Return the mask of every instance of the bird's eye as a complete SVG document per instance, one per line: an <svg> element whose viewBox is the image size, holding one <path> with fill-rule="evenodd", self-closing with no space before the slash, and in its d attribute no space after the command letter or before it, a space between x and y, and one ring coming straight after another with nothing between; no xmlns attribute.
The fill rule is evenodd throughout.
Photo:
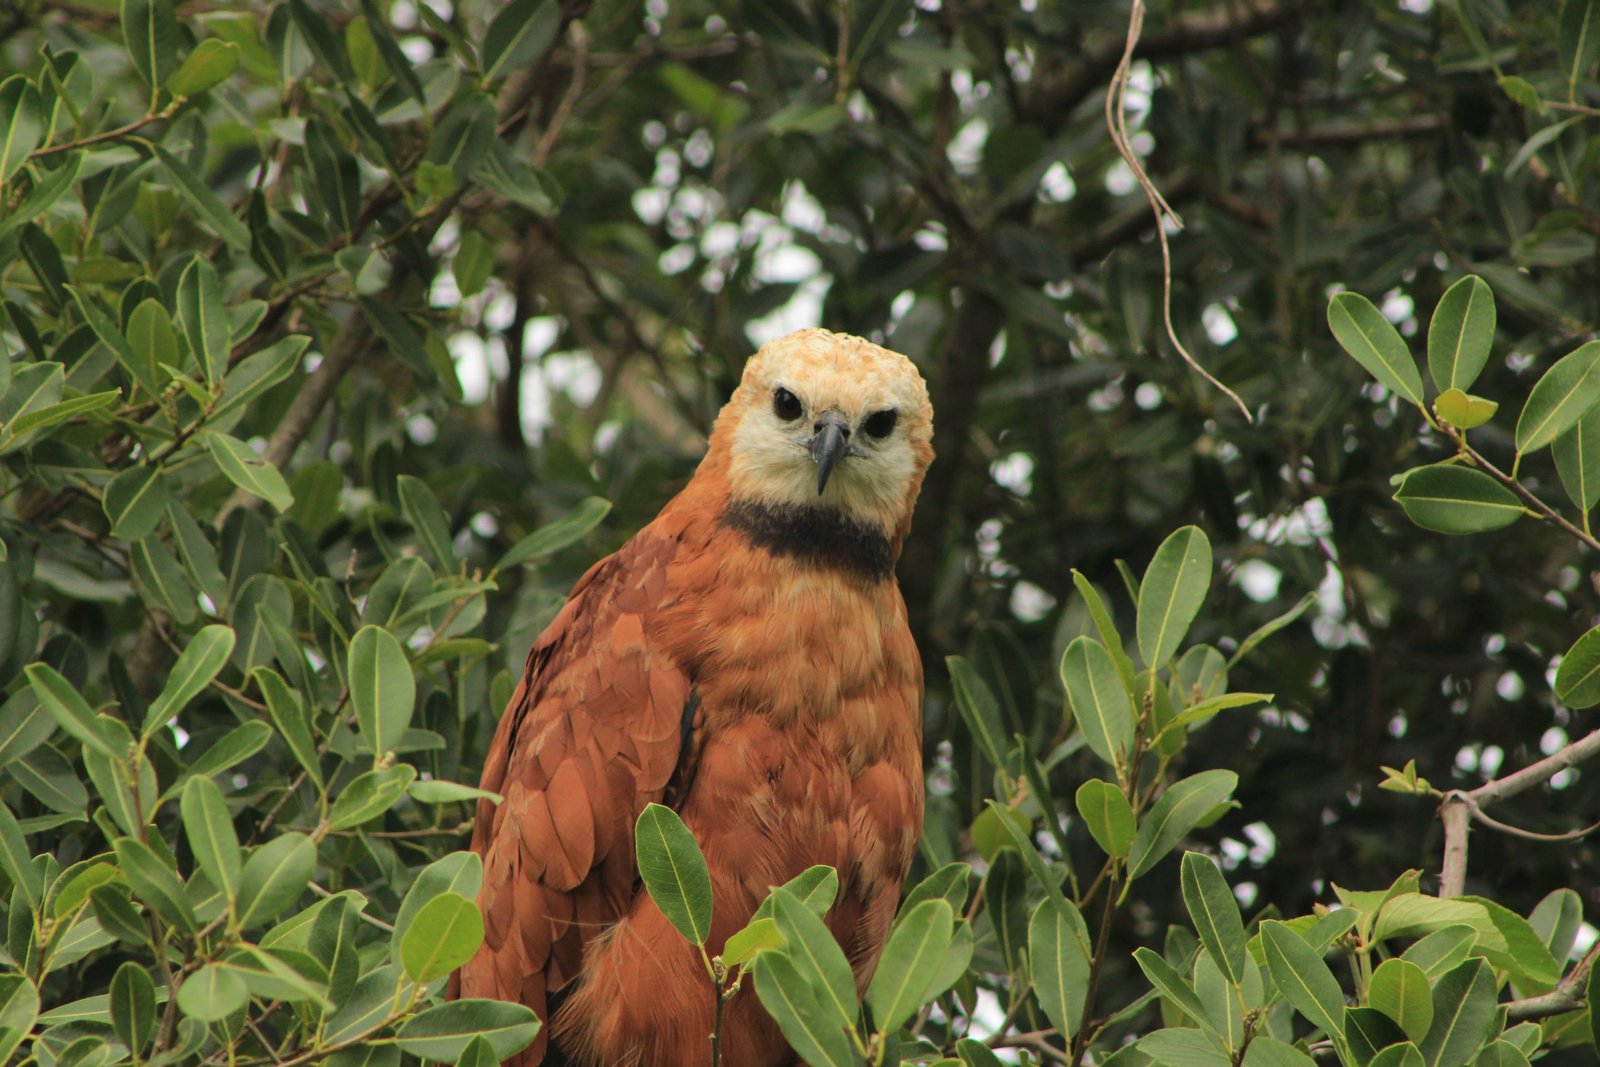
<svg viewBox="0 0 1600 1067"><path fill-rule="evenodd" d="M783 421L792 421L799 418L802 413L802 404L792 392L782 387L775 389L773 400L773 409L776 416Z"/></svg>
<svg viewBox="0 0 1600 1067"><path fill-rule="evenodd" d="M897 422L897 411L893 409L886 409L874 413L867 418L864 423L864 429L871 436L875 438L884 438L892 432Z"/></svg>

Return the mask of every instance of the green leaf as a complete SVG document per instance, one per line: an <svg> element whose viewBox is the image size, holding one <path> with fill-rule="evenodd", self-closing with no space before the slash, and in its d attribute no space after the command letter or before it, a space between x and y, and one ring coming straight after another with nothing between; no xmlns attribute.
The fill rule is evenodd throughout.
<svg viewBox="0 0 1600 1067"><path fill-rule="evenodd" d="M1479 1047L1496 1016L1496 983L1492 970L1484 960L1474 957L1441 976L1432 991L1433 1009L1432 1023L1425 1037L1419 1044L1425 1067L1463 1067Z"/></svg>
<svg viewBox="0 0 1600 1067"><path fill-rule="evenodd" d="M1475 947L1478 936L1477 930L1472 926L1464 924L1451 924L1436 929L1422 937L1405 950L1401 957L1414 963L1423 969L1430 979L1435 979L1465 960Z"/></svg>
<svg viewBox="0 0 1600 1067"><path fill-rule="evenodd" d="M1600 401L1600 341L1590 341L1556 362L1532 388L1516 425L1515 440L1519 456L1540 449L1571 428Z"/></svg>
<svg viewBox="0 0 1600 1067"><path fill-rule="evenodd" d="M1368 985L1368 1003L1394 1021L1409 1038L1420 1042L1429 1031L1433 1017L1432 991L1427 976L1418 965L1399 958L1393 958L1383 962L1373 973Z"/></svg>
<svg viewBox="0 0 1600 1067"><path fill-rule="evenodd" d="M1123 684L1111 654L1098 642L1086 636L1079 636L1070 643L1063 654L1060 667L1061 678L1071 704L1074 719L1087 745L1097 756L1117 770L1120 777L1133 747L1136 727L1133 703Z"/></svg>
<svg viewBox="0 0 1600 1067"><path fill-rule="evenodd" d="M727 939L720 957L728 968L750 964L760 952L784 948L784 939L778 931L775 920L771 918L753 918L750 923Z"/></svg>
<svg viewBox="0 0 1600 1067"><path fill-rule="evenodd" d="M1367 1067L1428 1067L1415 1043L1409 1041L1392 1045L1379 1051Z"/></svg>
<svg viewBox="0 0 1600 1067"><path fill-rule="evenodd" d="M531 65L552 45L561 24L561 6L553 0L514 0L499 10L488 26L480 52L484 81L492 81L504 73Z"/></svg>
<svg viewBox="0 0 1600 1067"><path fill-rule="evenodd" d="M1137 1045L1139 1051L1151 1057L1159 1065L1174 1067L1230 1067L1232 1060L1218 1038L1213 1034L1191 1028L1172 1027L1155 1031L1142 1038Z"/></svg>
<svg viewBox="0 0 1600 1067"><path fill-rule="evenodd" d="M308 886L316 866L316 846L303 833L291 832L282 835L254 850L243 865L237 904L240 929L255 928L275 918L298 899Z"/></svg>
<svg viewBox="0 0 1600 1067"><path fill-rule="evenodd" d="M236 44L209 37L197 45L178 67L167 83L167 88L174 98L194 97L216 86L231 76L239 65L242 53Z"/></svg>
<svg viewBox="0 0 1600 1067"><path fill-rule="evenodd" d="M1530 1059L1517 1045L1505 1040L1495 1040L1486 1044L1473 1061L1475 1067L1530 1067Z"/></svg>
<svg viewBox="0 0 1600 1067"><path fill-rule="evenodd" d="M1595 627L1581 636L1563 656L1557 668L1554 684L1556 696L1570 708L1581 709L1600 704L1600 627Z"/></svg>
<svg viewBox="0 0 1600 1067"><path fill-rule="evenodd" d="M802 903L820 917L824 918L836 899L839 886L838 874L831 866L815 865L803 871L780 887ZM769 893L758 907L752 918L772 917L773 912L773 893Z"/></svg>
<svg viewBox="0 0 1600 1067"><path fill-rule="evenodd" d="M526 1006L494 1000L463 999L434 1006L419 1012L400 1026L396 1034L396 1043L403 1052L436 1062L454 1063L468 1044L480 1037L490 1045L496 1058L502 1061L509 1059L530 1044L542 1027L537 1015Z"/></svg>
<svg viewBox="0 0 1600 1067"><path fill-rule="evenodd" d="M1076 1034L1081 1023L1091 972L1090 959L1082 939L1083 919L1070 904L1064 909L1047 896L1034 912L1028 927L1029 964L1039 1004L1052 1025L1067 1039Z"/></svg>
<svg viewBox="0 0 1600 1067"><path fill-rule="evenodd" d="M281 473L258 454L246 443L224 433L205 431L201 435L210 454L223 474L235 485L246 492L265 500L280 512L286 510L293 504L293 497Z"/></svg>
<svg viewBox="0 0 1600 1067"><path fill-rule="evenodd" d="M142 734L147 737L172 719L215 679L227 662L233 651L236 638L233 630L223 625L208 625L200 630L189 642L168 675L167 681L161 692L151 704L145 719Z"/></svg>
<svg viewBox="0 0 1600 1067"><path fill-rule="evenodd" d="M105 409L117 401L121 395L120 390L110 390L91 394L74 397L28 411L12 419L5 427L8 445L14 445L33 431L58 424Z"/></svg>
<svg viewBox="0 0 1600 1067"><path fill-rule="evenodd" d="M673 809L651 802L641 812L635 824L635 852L639 874L654 903L682 935L697 945L704 945L710 933L712 917L712 887L706 862L692 833Z"/></svg>
<svg viewBox="0 0 1600 1067"><path fill-rule="evenodd" d="M1368 1063L1381 1049L1405 1040L1405 1034L1394 1021L1376 1008L1353 1006L1345 1008L1343 1023L1343 1033L1349 1052L1349 1058L1358 1064Z"/></svg>
<svg viewBox="0 0 1600 1067"><path fill-rule="evenodd" d="M500 1067L500 1060L487 1040L480 1036L474 1036L467 1044L456 1061L456 1067Z"/></svg>
<svg viewBox="0 0 1600 1067"><path fill-rule="evenodd" d="M1148 947L1141 947L1134 952L1135 961L1158 992L1186 1015L1215 1034L1220 1032L1193 988L1166 959Z"/></svg>
<svg viewBox="0 0 1600 1067"><path fill-rule="evenodd" d="M231 906L239 891L243 863L238 840L226 802L221 790L211 778L196 776L187 780L181 795L180 808L186 834L198 865Z"/></svg>
<svg viewBox="0 0 1600 1067"><path fill-rule="evenodd" d="M1198 527L1186 526L1172 533L1158 549L1142 579L1138 595L1137 631L1140 653L1147 666L1156 669L1166 663L1174 654L1203 603L1210 585L1212 573L1212 552L1208 539Z"/></svg>
<svg viewBox="0 0 1600 1067"><path fill-rule="evenodd" d="M858 1002L852 969L842 950L821 917L785 890L780 888L773 891L773 916L788 948L780 955L791 964L816 996L825 1017L818 1022L840 1029L854 1028L857 1020ZM757 964L758 968L771 958L780 954L768 954Z"/></svg>
<svg viewBox="0 0 1600 1067"><path fill-rule="evenodd" d="M126 48L139 75L154 88L162 87L177 65L176 55L179 38L179 27L171 0L122 0L121 19Z"/></svg>
<svg viewBox="0 0 1600 1067"><path fill-rule="evenodd" d="M548 556L578 541L602 521L612 508L611 502L598 497L587 497L561 518L544 526L522 538L495 563L492 572L499 572L513 566Z"/></svg>
<svg viewBox="0 0 1600 1067"><path fill-rule="evenodd" d="M415 982L426 983L445 976L471 959L485 938L483 917L476 904L460 894L448 892L432 898L417 912L401 941L400 958L406 974Z"/></svg>
<svg viewBox="0 0 1600 1067"><path fill-rule="evenodd" d="M1000 707L991 690L976 669L961 656L947 656L946 663L951 679L958 711L979 748L994 767L1002 768L1006 765L1004 757L1007 749Z"/></svg>
<svg viewBox="0 0 1600 1067"><path fill-rule="evenodd" d="M1499 403L1467 394L1458 389L1447 389L1435 399L1434 410L1440 418L1461 430L1470 430L1488 422L1498 411Z"/></svg>
<svg viewBox="0 0 1600 1067"><path fill-rule="evenodd" d="M1265 921L1260 925L1267 966L1275 983L1286 1000L1302 1015L1331 1038L1342 1041L1343 995L1335 978L1320 954L1286 924L1278 921Z"/></svg>
<svg viewBox="0 0 1600 1067"><path fill-rule="evenodd" d="M397 481L401 506L407 520L422 542L436 566L445 571L453 571L457 563L445 515L432 490L420 479L402 474Z"/></svg>
<svg viewBox="0 0 1600 1067"><path fill-rule="evenodd" d="M9 808L0 801L0 868L30 910L37 909L40 903L39 889L32 868L32 857L29 851L21 828Z"/></svg>
<svg viewBox="0 0 1600 1067"><path fill-rule="evenodd" d="M194 761L187 770L188 775L212 775L231 768L262 749L271 739L273 731L267 723L252 720L243 723L231 730Z"/></svg>
<svg viewBox="0 0 1600 1067"><path fill-rule="evenodd" d="M482 860L475 853L457 851L429 864L420 872L403 899L394 921L395 932L391 940L392 957L398 962L400 948L414 918L429 901L447 892L453 892L469 899L475 898L481 887L483 871Z"/></svg>
<svg viewBox="0 0 1600 1067"><path fill-rule="evenodd" d="M251 673L265 700L268 712L277 733L320 791L325 786L309 715L298 694L291 690L281 677L269 668L257 667Z"/></svg>
<svg viewBox="0 0 1600 1067"><path fill-rule="evenodd" d="M244 979L233 969L218 963L207 963L188 977L178 990L177 1005L185 1015L206 1022L220 1021L240 1011L249 1003L249 992Z"/></svg>
<svg viewBox="0 0 1600 1067"><path fill-rule="evenodd" d="M470 298L481 291L494 270L494 246L479 230L471 229L462 234L452 261L452 269L458 290L462 296Z"/></svg>
<svg viewBox="0 0 1600 1067"><path fill-rule="evenodd" d="M348 674L350 694L360 732L371 748L376 760L392 749L412 719L415 703L415 679L402 646L386 629L368 624L362 627L351 640L348 657Z"/></svg>
<svg viewBox="0 0 1600 1067"><path fill-rule="evenodd" d="M24 669L41 707L53 718L61 729L78 740L85 746L113 759L120 759L124 753L117 752L104 734L97 716L72 685L53 668L43 663L34 663Z"/></svg>
<svg viewBox="0 0 1600 1067"><path fill-rule="evenodd" d="M118 865L126 877L134 895L148 905L166 921L192 933L198 929L198 922L183 886L170 862L142 841L127 836L112 842Z"/></svg>
<svg viewBox="0 0 1600 1067"><path fill-rule="evenodd" d="M77 777L71 763L53 745L45 744L34 749L21 759L10 762L9 770L21 786L53 811L81 815L90 808L89 794Z"/></svg>
<svg viewBox="0 0 1600 1067"><path fill-rule="evenodd" d="M1136 878L1147 872L1169 852L1214 808L1229 799L1239 780L1234 772L1223 770L1208 770L1176 782L1159 798L1140 824L1129 853L1129 878Z"/></svg>
<svg viewBox="0 0 1600 1067"><path fill-rule="evenodd" d="M228 210L211 190L189 167L158 145L151 147L157 159L173 180L180 193L210 229L236 251L246 254L250 251L251 237L248 227Z"/></svg>
<svg viewBox="0 0 1600 1067"><path fill-rule="evenodd" d="M8 1062L22 1040L31 1031L39 1017L40 999L37 989L27 977L19 974L0 975L0 1062Z"/></svg>
<svg viewBox="0 0 1600 1067"><path fill-rule="evenodd" d="M290 376L311 339L304 334L291 334L246 357L228 371L222 381L221 397L213 408L208 424L217 429L226 429L248 410L250 405L270 389Z"/></svg>
<svg viewBox="0 0 1600 1067"><path fill-rule="evenodd" d="M1229 981L1237 985L1245 979L1245 932L1237 902L1215 863L1202 853L1190 851L1184 854L1181 863L1181 886L1184 902L1194 924L1196 932L1212 959Z"/></svg>
<svg viewBox="0 0 1600 1067"><path fill-rule="evenodd" d="M1267 1035L1257 1033L1247 1048L1242 1067L1316 1067L1317 1061L1297 1047Z"/></svg>
<svg viewBox="0 0 1600 1067"><path fill-rule="evenodd" d="M954 936L955 913L945 899L929 899L916 904L898 918L885 945L867 995L875 1026L882 1032L893 1033L921 1007Z"/></svg>
<svg viewBox="0 0 1600 1067"><path fill-rule="evenodd" d="M184 332L191 350L199 361L206 383L214 384L222 379L228 364L230 331L226 308L217 271L205 256L195 256L180 277L177 294L178 324Z"/></svg>
<svg viewBox="0 0 1600 1067"><path fill-rule="evenodd" d="M1600 501L1600 405L1584 415L1577 424L1552 442L1552 454L1562 484L1571 502L1586 516Z"/></svg>
<svg viewBox="0 0 1600 1067"><path fill-rule="evenodd" d="M38 89L20 73L0 81L0 187L26 163L29 154L37 147L45 132Z"/></svg>
<svg viewBox="0 0 1600 1067"><path fill-rule="evenodd" d="M1112 656L1125 689L1131 692L1135 691L1135 673L1131 659L1125 652L1121 636L1095 587L1080 571L1075 569L1071 572L1074 585L1089 614L1101 641Z"/></svg>
<svg viewBox="0 0 1600 1067"><path fill-rule="evenodd" d="M366 772L358 776L346 785L333 805L328 816L330 827L336 830L353 829L388 811L408 790L417 776L415 768L407 764L397 764L390 767Z"/></svg>
<svg viewBox="0 0 1600 1067"><path fill-rule="evenodd" d="M1413 469L1404 475L1394 498L1416 525L1441 533L1466 534L1504 528L1524 514L1521 502L1513 492L1482 472L1456 464L1438 464Z"/></svg>
<svg viewBox="0 0 1600 1067"><path fill-rule="evenodd" d="M1075 795L1076 809L1094 840L1108 856L1119 858L1126 857L1135 833L1135 817L1129 802L1118 786L1100 779L1090 779L1081 785Z"/></svg>
<svg viewBox="0 0 1600 1067"><path fill-rule="evenodd" d="M853 1050L847 1028L836 1021L834 1013L823 1005L815 988L785 954L768 951L757 958L753 968L757 994L796 1053L811 1067L854 1067L859 1061Z"/></svg>
<svg viewBox="0 0 1600 1067"><path fill-rule="evenodd" d="M167 375L160 365L177 366L181 362L177 335L168 312L159 300L149 297L138 305L128 320L126 345L107 344L124 364L147 396L152 399L159 397ZM102 329L114 332L114 324L106 317L104 322L97 326L91 324L99 335ZM79 291L73 293L82 308L93 307Z"/></svg>
<svg viewBox="0 0 1600 1067"><path fill-rule="evenodd" d="M112 978L109 991L109 1013L113 1031L121 1042L137 1057L141 1055L154 1032L156 999L154 983L145 967L129 959L120 965Z"/></svg>
<svg viewBox="0 0 1600 1067"><path fill-rule="evenodd" d="M462 784L435 779L413 781L408 790L410 797L420 803L440 804L487 799L496 804L503 802L503 797L493 792Z"/></svg>
<svg viewBox="0 0 1600 1067"><path fill-rule="evenodd" d="M1381 384L1392 392L1420 408L1423 403L1423 385L1414 359L1406 343L1395 328L1367 298L1352 292L1339 292L1331 298L1327 315L1330 328L1339 344Z"/></svg>
<svg viewBox="0 0 1600 1067"><path fill-rule="evenodd" d="M1439 390L1457 389L1463 392L1469 389L1488 361L1496 329L1496 312L1493 293L1488 285L1476 275L1467 275L1449 287L1441 298L1431 319L1428 335L1428 359L1430 372Z"/></svg>
<svg viewBox="0 0 1600 1067"><path fill-rule="evenodd" d="M1560 67L1565 80L1568 103L1578 101L1580 88L1586 84L1589 70L1600 55L1600 0L1564 0L1559 13L1557 39Z"/></svg>

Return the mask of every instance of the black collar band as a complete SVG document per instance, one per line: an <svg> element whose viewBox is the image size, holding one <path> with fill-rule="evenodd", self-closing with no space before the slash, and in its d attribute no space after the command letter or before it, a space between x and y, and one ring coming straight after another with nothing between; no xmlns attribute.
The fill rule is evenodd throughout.
<svg viewBox="0 0 1600 1067"><path fill-rule="evenodd" d="M793 558L807 565L841 571L869 581L885 581L893 575L894 559L889 541L880 528L855 519L835 509L805 505L774 505L745 500L731 503L722 515L721 523L744 534L753 545L773 555Z"/></svg>

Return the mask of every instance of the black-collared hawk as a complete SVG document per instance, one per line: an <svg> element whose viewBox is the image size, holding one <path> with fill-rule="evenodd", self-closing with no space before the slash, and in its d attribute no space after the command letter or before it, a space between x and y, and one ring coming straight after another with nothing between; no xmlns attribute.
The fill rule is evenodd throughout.
<svg viewBox="0 0 1600 1067"><path fill-rule="evenodd" d="M687 485L648 526L579 579L561 613L532 645L525 673L497 728L481 781L504 802L480 804L471 847L483 858L486 943L458 975L460 995L523 1002L548 1024L517 1065L699 1067L710 1063L715 994L697 952L657 910L636 876L632 827L647 802L666 803L680 814L706 855L713 883L715 919L707 950L715 955L774 886L819 863L837 868L841 889L827 920L865 990L882 947L922 825L921 666L893 571L931 454L932 414L925 383L908 358L856 337L810 328L768 343L748 361L741 383L715 422L707 453ZM721 1060L730 1067L777 1067L798 1062L748 984L726 1009Z"/></svg>

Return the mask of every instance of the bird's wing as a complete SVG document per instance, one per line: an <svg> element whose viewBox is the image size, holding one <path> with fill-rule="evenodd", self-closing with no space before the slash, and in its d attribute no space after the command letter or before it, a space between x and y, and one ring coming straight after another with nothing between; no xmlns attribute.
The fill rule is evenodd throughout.
<svg viewBox="0 0 1600 1067"><path fill-rule="evenodd" d="M634 895L633 824L644 804L661 798L677 768L686 714L693 714L690 677L647 637L650 619L667 597L667 570L679 546L677 539L645 530L612 556L595 565L577 584L567 605L531 648L524 676L501 720L486 760L481 786L504 797L502 804L481 802L471 846L485 861L479 901L485 920L485 943L460 974L461 995L518 1001L535 1009L548 1025L549 996L579 973L585 942L613 924ZM544 1046L543 1034L526 1058L537 1063Z"/></svg>

